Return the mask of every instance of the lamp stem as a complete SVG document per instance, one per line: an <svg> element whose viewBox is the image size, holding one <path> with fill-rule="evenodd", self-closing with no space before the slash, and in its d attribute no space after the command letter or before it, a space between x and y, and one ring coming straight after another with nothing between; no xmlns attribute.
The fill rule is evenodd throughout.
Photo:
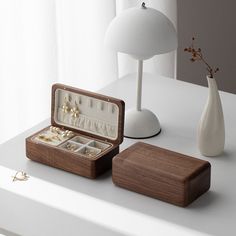
<svg viewBox="0 0 236 236"><path fill-rule="evenodd" d="M136 107L137 111L141 111L141 107L142 93L142 84L143 68L143 60L138 60L138 70L137 85L137 100Z"/></svg>

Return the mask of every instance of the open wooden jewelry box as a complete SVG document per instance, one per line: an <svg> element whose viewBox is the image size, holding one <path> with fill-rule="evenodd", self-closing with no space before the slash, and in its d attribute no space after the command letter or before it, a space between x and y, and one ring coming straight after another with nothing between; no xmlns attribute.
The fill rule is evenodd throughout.
<svg viewBox="0 0 236 236"><path fill-rule="evenodd" d="M26 139L26 154L29 159L51 166L65 170L85 177L94 178L111 168L112 164L112 158L119 153L119 144L123 142L124 122L124 109L125 105L123 101L118 99L59 84L54 84L52 88L51 121L52 126L47 127Z"/></svg>

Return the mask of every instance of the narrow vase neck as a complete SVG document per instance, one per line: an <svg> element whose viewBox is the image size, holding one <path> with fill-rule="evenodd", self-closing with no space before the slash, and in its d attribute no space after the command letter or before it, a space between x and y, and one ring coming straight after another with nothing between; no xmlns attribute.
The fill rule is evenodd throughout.
<svg viewBox="0 0 236 236"><path fill-rule="evenodd" d="M213 78L209 78L211 77L207 76L208 86L210 90L218 90L217 84L215 79Z"/></svg>
<svg viewBox="0 0 236 236"><path fill-rule="evenodd" d="M211 78L207 76L208 85L209 89L208 97L208 101L211 102L214 100L218 102L220 102L220 98L218 89L216 81L214 78Z"/></svg>

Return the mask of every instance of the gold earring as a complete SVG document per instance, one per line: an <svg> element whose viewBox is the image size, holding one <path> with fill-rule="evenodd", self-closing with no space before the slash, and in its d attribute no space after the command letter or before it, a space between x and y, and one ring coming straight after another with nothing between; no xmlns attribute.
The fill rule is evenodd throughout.
<svg viewBox="0 0 236 236"><path fill-rule="evenodd" d="M28 173L21 171L20 171L16 172L16 174L11 178L13 178L13 182L18 180L21 181L27 181L29 179L29 175L26 174Z"/></svg>
<svg viewBox="0 0 236 236"><path fill-rule="evenodd" d="M68 143L66 145L66 149L70 151L73 151L73 153L76 149L76 145Z"/></svg>
<svg viewBox="0 0 236 236"><path fill-rule="evenodd" d="M66 130L62 132L61 135L63 138L69 138L73 136L73 132L68 130Z"/></svg>
<svg viewBox="0 0 236 236"><path fill-rule="evenodd" d="M51 126L50 128L50 132L58 134L60 134L60 128Z"/></svg>
<svg viewBox="0 0 236 236"><path fill-rule="evenodd" d="M66 97L64 98L64 102L62 106L62 111L63 109L64 114L68 113L69 111L68 101Z"/></svg>
<svg viewBox="0 0 236 236"><path fill-rule="evenodd" d="M67 113L68 113L70 109L69 105L69 101L67 97L64 97L64 102L62 106L63 116L63 121L65 121L65 117Z"/></svg>
<svg viewBox="0 0 236 236"><path fill-rule="evenodd" d="M53 140L49 137L48 137L45 135L42 134L38 136L38 138L46 142L52 142Z"/></svg>
<svg viewBox="0 0 236 236"><path fill-rule="evenodd" d="M57 135L52 136L52 139L54 139L58 141L62 141L60 137L59 138L59 134L55 134Z"/></svg>
<svg viewBox="0 0 236 236"><path fill-rule="evenodd" d="M77 118L79 115L79 109L76 101L75 100L75 105L71 110L71 115L73 118Z"/></svg>
<svg viewBox="0 0 236 236"><path fill-rule="evenodd" d="M88 150L88 149L85 151L85 155L89 157L93 157L97 155L101 152L101 150L97 153L94 151L92 150Z"/></svg>

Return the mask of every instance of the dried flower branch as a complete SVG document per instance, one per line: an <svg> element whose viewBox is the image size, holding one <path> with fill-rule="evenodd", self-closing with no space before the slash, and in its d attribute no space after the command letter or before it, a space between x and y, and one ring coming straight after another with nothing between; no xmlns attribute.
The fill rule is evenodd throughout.
<svg viewBox="0 0 236 236"><path fill-rule="evenodd" d="M192 57L190 59L191 62L200 61L202 61L206 66L206 70L208 71L210 79L211 78L213 78L215 74L219 71L219 68L218 67L216 68L211 67L206 61L204 57L203 56L201 48L196 49L194 45L195 38L193 36L191 45L187 48L184 49L185 52L188 52L192 54Z"/></svg>

